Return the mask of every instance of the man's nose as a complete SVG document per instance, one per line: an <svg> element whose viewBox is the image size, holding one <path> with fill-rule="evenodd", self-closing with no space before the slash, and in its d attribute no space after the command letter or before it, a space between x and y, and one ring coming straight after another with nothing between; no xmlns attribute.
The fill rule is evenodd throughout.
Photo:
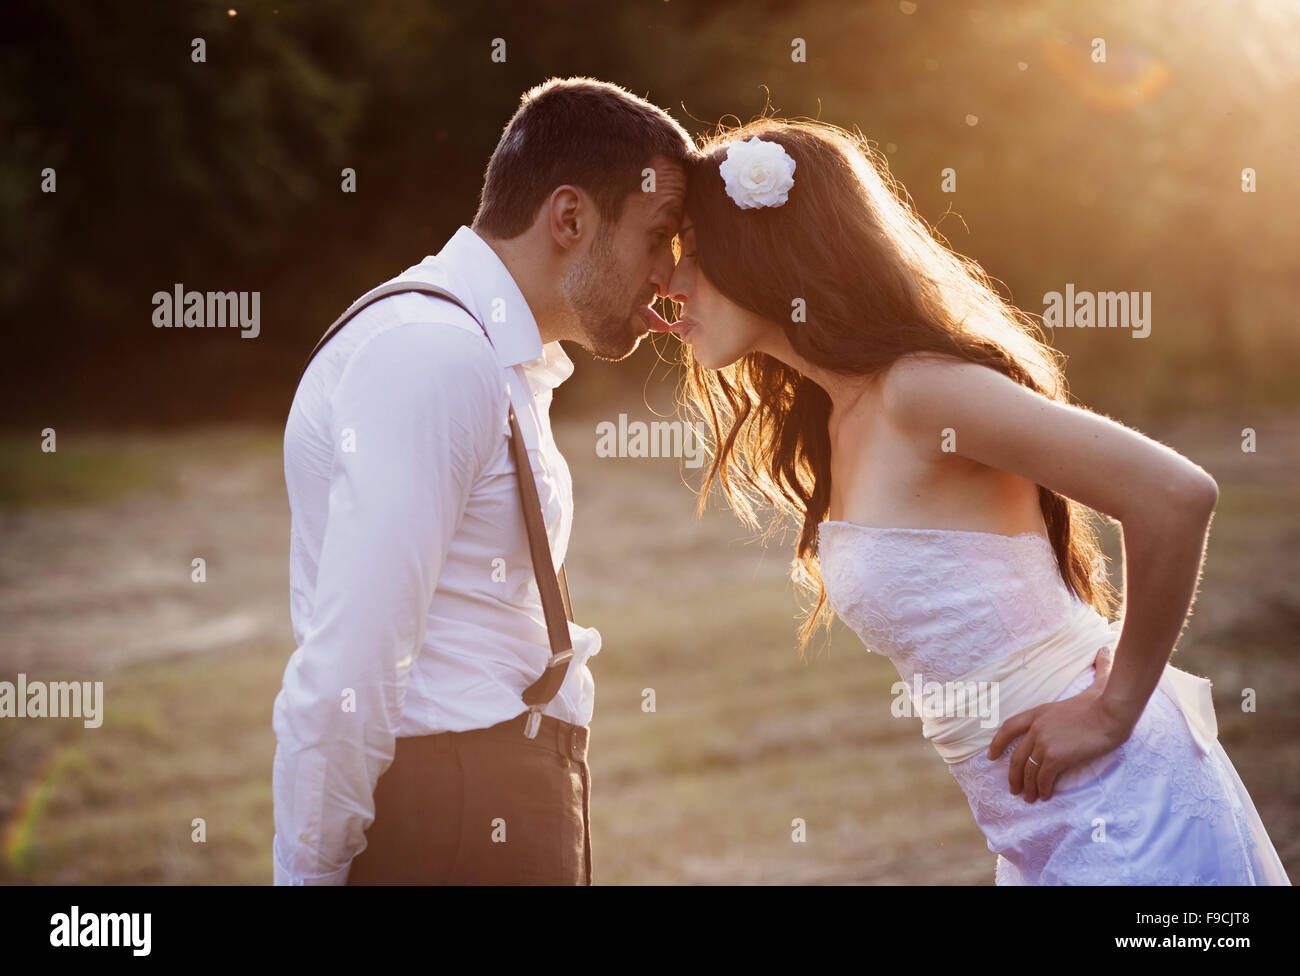
<svg viewBox="0 0 1300 976"><path fill-rule="evenodd" d="M675 265L669 257L666 267L661 264L656 266L651 272L650 281L654 288L656 296L662 298L668 296L669 287L675 271Z"/></svg>

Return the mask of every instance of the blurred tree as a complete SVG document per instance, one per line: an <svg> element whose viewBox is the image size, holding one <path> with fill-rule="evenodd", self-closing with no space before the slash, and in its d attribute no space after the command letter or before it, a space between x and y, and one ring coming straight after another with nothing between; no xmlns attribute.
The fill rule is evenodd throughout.
<svg viewBox="0 0 1300 976"><path fill-rule="evenodd" d="M1090 0L1068 6L1023 0L995 5L822 2L711 0L477 2L299 0L111 2L107 0L16 0L7 6L0 51L0 303L12 342L3 393L6 417L190 422L235 417L282 420L299 364L321 331L355 296L437 250L458 225L472 220L485 162L524 90L552 75L598 76L658 102L696 133L768 110L858 127L881 148L921 213L961 252L977 258L1026 312L1042 312L1042 295L1072 280L1079 289L1153 291L1152 338L1059 330L1053 341L1069 353L1072 386L1117 407L1282 388L1295 347L1296 245L1286 217L1300 202L1292 167L1297 69L1286 53L1300 35L1300 14L1261 0L1232 5L1164 0L1133 10ZM263 330L256 342L151 328L151 294L181 281L189 288L261 291ZM556 405L562 411L643 382L655 353L648 342L631 365L580 369ZM1242 194L1237 183L1246 165L1258 172L1259 194ZM939 192L944 167L957 169L958 193ZM39 192L44 167L58 171L58 193ZM339 192L343 167L357 170L357 193ZM1108 62L1090 60L1093 37L1108 39ZM206 63L190 60L193 38L206 41ZM506 42L505 62L490 59L494 38ZM799 38L807 60L791 57Z"/></svg>

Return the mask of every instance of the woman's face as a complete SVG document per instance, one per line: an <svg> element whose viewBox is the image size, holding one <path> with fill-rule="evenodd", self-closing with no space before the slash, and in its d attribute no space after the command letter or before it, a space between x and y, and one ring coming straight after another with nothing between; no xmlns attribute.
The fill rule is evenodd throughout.
<svg viewBox="0 0 1300 976"><path fill-rule="evenodd" d="M760 341L772 338L772 331L780 328L756 314L737 305L713 287L700 269L695 249L695 235L692 220L687 215L679 233L681 253L669 284L668 297L683 305L680 317L671 330L684 342L691 346L693 359L705 368L717 370L732 364L745 355L758 350Z"/></svg>

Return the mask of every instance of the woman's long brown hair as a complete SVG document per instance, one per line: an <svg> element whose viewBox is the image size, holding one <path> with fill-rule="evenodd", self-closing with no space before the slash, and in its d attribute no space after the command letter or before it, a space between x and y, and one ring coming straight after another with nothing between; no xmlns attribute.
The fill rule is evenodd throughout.
<svg viewBox="0 0 1300 976"><path fill-rule="evenodd" d="M1045 343L1040 325L997 295L979 264L948 249L927 227L865 138L825 123L767 118L717 132L706 141L689 175L685 209L694 225L699 271L732 302L782 326L793 348L811 363L847 375L878 375L906 353L930 353L984 365L1051 399L1068 401L1061 354ZM698 365L685 346L684 406L710 428L712 461L699 493L702 512L715 477L734 511L750 528L760 528L755 507L765 502L802 525L791 576L817 596L800 632L801 656L820 621L828 628L832 618L816 556L818 525L828 514L830 491L830 398L818 384L766 353L752 353L716 372ZM1105 560L1084 506L1040 485L1039 498L1045 524L1065 585L1107 617L1117 597L1104 572ZM781 144L796 162L795 183L783 206L741 210L726 194L719 167L730 144L756 136ZM803 299L806 321L791 321L796 299Z"/></svg>

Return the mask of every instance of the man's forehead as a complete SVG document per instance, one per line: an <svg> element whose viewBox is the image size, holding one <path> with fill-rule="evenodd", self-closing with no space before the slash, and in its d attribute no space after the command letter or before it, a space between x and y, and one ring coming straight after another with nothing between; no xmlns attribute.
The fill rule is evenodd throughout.
<svg viewBox="0 0 1300 976"><path fill-rule="evenodd" d="M656 156L651 159L649 166L655 170L658 179L664 182L671 182L680 186L684 186L686 177L685 170L680 163L663 156Z"/></svg>
<svg viewBox="0 0 1300 976"><path fill-rule="evenodd" d="M682 194L675 195L660 193L655 195L655 199L652 200L653 210L652 217L666 217L671 219L679 224L683 216L684 202Z"/></svg>
<svg viewBox="0 0 1300 976"><path fill-rule="evenodd" d="M655 216L669 216L676 220L680 220L684 204L686 181L685 171L680 165L670 160L658 158L650 165L654 173L653 192L644 192L645 203Z"/></svg>

